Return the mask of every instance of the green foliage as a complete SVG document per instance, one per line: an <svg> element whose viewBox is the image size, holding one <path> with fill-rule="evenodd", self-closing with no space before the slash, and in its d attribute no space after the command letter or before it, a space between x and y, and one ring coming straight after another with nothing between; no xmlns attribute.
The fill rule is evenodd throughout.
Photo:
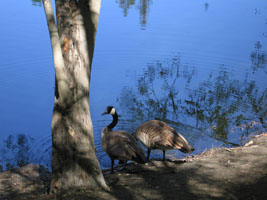
<svg viewBox="0 0 267 200"><path fill-rule="evenodd" d="M254 80L248 81L246 76L244 80L236 80L232 78L230 73L225 68L221 68L217 74L209 74L208 79L199 83L197 87L193 88L188 88L196 73L195 69L189 70L187 66L181 66L179 56L165 62L158 61L154 63L150 63L144 71L142 76L137 80L137 90L130 88L124 88L118 101L123 110L126 110L127 114L131 113L132 119L138 120L142 122L151 119L159 119L170 122L176 123L179 121L184 123L184 119L188 119L192 123L184 125L189 126L195 121L195 128L207 133L212 137L227 144L236 145L228 141L228 134L234 128L239 126L243 132L241 137L249 134L255 124L259 124L266 129L267 107L267 89L260 91ZM181 88L183 97L179 96Z"/></svg>
<svg viewBox="0 0 267 200"><path fill-rule="evenodd" d="M214 127L212 137L217 138L215 139L226 141L230 126L231 127L240 126L241 124L245 124L251 121L258 121L263 124L266 119L267 99L266 90L260 93L255 81L248 82L246 79L242 82L230 79L230 75L223 67L215 79L210 79L200 84L198 88L189 94L190 100L185 101L186 105L183 107L188 115L196 116L197 124L200 121L204 127ZM209 77L213 77L212 73Z"/></svg>
<svg viewBox="0 0 267 200"><path fill-rule="evenodd" d="M120 106L131 112L135 119L141 120L159 118L164 120L167 119L167 113L174 113L174 116L177 117L178 101L177 101L179 93L175 86L177 80L180 75L179 71L180 65L180 61L179 57L174 57L173 59L163 62L157 61L156 63L152 63L148 64L147 68L144 72L144 75L139 78L137 82L137 95L133 90L128 88L124 88L119 99Z"/></svg>
<svg viewBox="0 0 267 200"><path fill-rule="evenodd" d="M253 73L260 69L265 69L264 73L265 72L267 75L267 70L264 68L266 68L267 62L267 53L264 51L262 51L262 43L261 45L260 41L257 41L255 45L254 51L251 52L250 56L252 64L251 69L252 67Z"/></svg>

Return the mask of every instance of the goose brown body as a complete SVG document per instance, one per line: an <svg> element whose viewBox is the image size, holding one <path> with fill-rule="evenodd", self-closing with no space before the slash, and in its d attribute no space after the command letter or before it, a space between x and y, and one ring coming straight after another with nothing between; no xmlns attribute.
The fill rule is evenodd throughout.
<svg viewBox="0 0 267 200"><path fill-rule="evenodd" d="M136 139L140 140L143 144L148 150L147 156L147 160L149 160L149 157L151 149L159 149L163 151L163 160L165 160L165 150L172 149L178 149L183 152L186 153L192 153L195 149L188 143L186 139L173 128L166 123L162 121L158 120L150 120L140 125L133 134Z"/></svg>
<svg viewBox="0 0 267 200"><path fill-rule="evenodd" d="M114 160L118 160L123 161L126 163L128 160L132 160L137 162L140 163L144 163L145 161L145 155L143 150L133 136L128 133L129 132L123 131L114 131L112 130L116 125L118 121L118 116L114 107L108 106L106 110L103 114L110 114L113 116L113 120L111 124L110 124L102 130L101 135L101 142L103 150L107 153L111 160L111 170L113 171Z"/></svg>

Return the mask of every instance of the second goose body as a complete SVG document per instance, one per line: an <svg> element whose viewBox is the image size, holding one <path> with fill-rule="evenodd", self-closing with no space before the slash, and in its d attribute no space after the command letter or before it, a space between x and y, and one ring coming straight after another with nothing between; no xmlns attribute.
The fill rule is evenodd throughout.
<svg viewBox="0 0 267 200"><path fill-rule="evenodd" d="M183 152L186 153L191 153L195 150L194 149L187 141L182 135L175 131L175 129L171 127L166 123L162 121L158 120L150 120L140 125L133 134L136 139L140 140L147 149L147 162L149 159L151 149L159 149L163 151L163 160L165 160L165 150L172 149L178 149Z"/></svg>

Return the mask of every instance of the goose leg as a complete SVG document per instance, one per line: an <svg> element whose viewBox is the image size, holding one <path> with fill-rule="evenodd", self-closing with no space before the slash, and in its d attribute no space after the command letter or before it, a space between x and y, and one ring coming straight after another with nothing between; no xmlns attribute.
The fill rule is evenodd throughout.
<svg viewBox="0 0 267 200"><path fill-rule="evenodd" d="M165 161L165 150L161 150L163 151L163 161Z"/></svg>
<svg viewBox="0 0 267 200"><path fill-rule="evenodd" d="M124 163L124 168L122 169L126 169L127 164L127 160L125 160Z"/></svg>
<svg viewBox="0 0 267 200"><path fill-rule="evenodd" d="M122 165L123 163L123 169L125 169L127 165L127 160L119 160L119 164L121 164Z"/></svg>
<svg viewBox="0 0 267 200"><path fill-rule="evenodd" d="M114 172L113 167L114 163L114 159L111 159L111 173L113 173Z"/></svg>
<svg viewBox="0 0 267 200"><path fill-rule="evenodd" d="M149 161L150 153L151 149L148 148L147 151L147 161Z"/></svg>

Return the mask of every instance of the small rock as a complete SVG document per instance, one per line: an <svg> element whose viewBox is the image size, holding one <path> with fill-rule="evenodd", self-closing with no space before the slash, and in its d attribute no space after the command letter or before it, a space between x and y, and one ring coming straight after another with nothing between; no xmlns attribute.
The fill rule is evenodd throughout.
<svg viewBox="0 0 267 200"><path fill-rule="evenodd" d="M243 146L247 147L250 146L254 144L254 142L252 140L248 142Z"/></svg>

